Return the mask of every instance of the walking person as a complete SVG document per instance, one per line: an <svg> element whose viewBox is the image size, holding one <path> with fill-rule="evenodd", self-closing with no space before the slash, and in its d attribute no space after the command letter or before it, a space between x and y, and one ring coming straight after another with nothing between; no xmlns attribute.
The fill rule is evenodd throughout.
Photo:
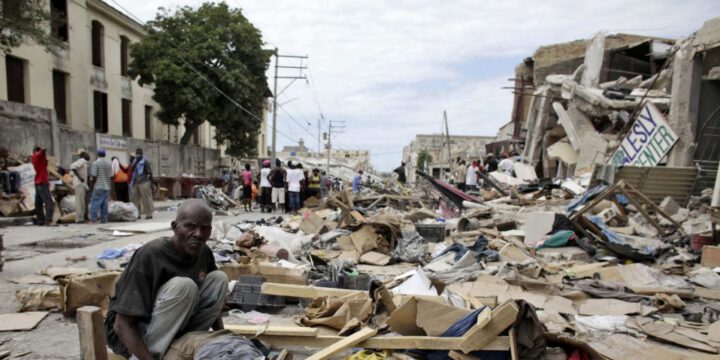
<svg viewBox="0 0 720 360"><path fill-rule="evenodd" d="M128 168L122 165L121 161L116 157L112 157L112 163L113 185L115 200L127 203L130 201L129 193L128 178Z"/></svg>
<svg viewBox="0 0 720 360"><path fill-rule="evenodd" d="M270 169L271 161L267 159L262 162L262 168L259 175L260 185L260 200L261 212L271 211L272 207L271 197L273 188L270 181L271 167Z"/></svg>
<svg viewBox="0 0 720 360"><path fill-rule="evenodd" d="M71 164L71 170L73 174L73 178L72 182L75 198L75 223L82 223L85 221L87 214L87 201L86 199L89 188L88 183L88 164L90 159L90 155L85 150L81 149L78 152L79 158Z"/></svg>
<svg viewBox="0 0 720 360"><path fill-rule="evenodd" d="M48 172L47 170L48 162L46 154L46 149L41 146L37 145L34 148L31 161L33 165L36 174L34 179L35 189L35 209L36 215L35 224L40 226L51 225L53 217L54 207L54 202L50 190Z"/></svg>
<svg viewBox="0 0 720 360"><path fill-rule="evenodd" d="M99 222L108 223L108 217L109 197L112 186L112 164L105 156L106 154L104 148L99 148L97 151L98 158L91 164L89 171L89 175L93 180L94 185L91 198L90 215L90 221L94 224L98 219L98 211L100 214Z"/></svg>
<svg viewBox="0 0 720 360"><path fill-rule="evenodd" d="M285 190L287 178L287 171L282 167L282 163L280 161L276 161L276 167L270 172L269 178L272 188L271 196L271 200L274 209L278 209L283 210L285 206Z"/></svg>
<svg viewBox="0 0 720 360"><path fill-rule="evenodd" d="M478 181L478 175L479 169L477 161L473 161L471 165L467 168L465 180L465 191L468 192L473 191L477 191L478 189L477 185Z"/></svg>
<svg viewBox="0 0 720 360"><path fill-rule="evenodd" d="M252 212L252 190L253 180L250 163L246 163L245 168L241 174L243 181L243 200L244 210L248 212Z"/></svg>
<svg viewBox="0 0 720 360"><path fill-rule="evenodd" d="M142 149L138 148L136 151L135 158L130 167L132 173L131 186L131 195L132 201L138 209L139 213L144 213L146 219L152 219L153 217L154 207L152 195L152 183L153 179L152 174L152 169L150 161L144 158ZM137 218L141 218L139 214Z"/></svg>
<svg viewBox="0 0 720 360"><path fill-rule="evenodd" d="M361 181L363 173L363 171L359 170L357 175L353 178L352 187L352 192L355 194L359 193L361 188Z"/></svg>
<svg viewBox="0 0 720 360"><path fill-rule="evenodd" d="M324 170L321 173L321 190L320 194L321 198L326 198L332 185L329 178Z"/></svg>

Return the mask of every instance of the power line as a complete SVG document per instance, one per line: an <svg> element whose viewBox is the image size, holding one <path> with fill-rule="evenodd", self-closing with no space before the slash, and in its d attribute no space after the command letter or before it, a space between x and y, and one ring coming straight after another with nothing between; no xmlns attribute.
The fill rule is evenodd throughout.
<svg viewBox="0 0 720 360"><path fill-rule="evenodd" d="M279 105L278 105L280 109L284 111L287 116L292 120L302 129L308 134L317 140L318 139L316 135L311 133L307 128L303 127L301 123L292 116L283 106Z"/></svg>

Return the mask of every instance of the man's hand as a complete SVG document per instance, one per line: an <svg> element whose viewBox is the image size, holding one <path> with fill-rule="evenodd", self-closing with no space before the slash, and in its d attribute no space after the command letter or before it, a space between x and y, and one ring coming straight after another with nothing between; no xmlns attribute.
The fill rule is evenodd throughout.
<svg viewBox="0 0 720 360"><path fill-rule="evenodd" d="M115 320L114 329L119 338L131 354L135 355L139 360L154 360L154 356L150 352L142 340L137 331L136 324L138 318L121 314L117 314Z"/></svg>

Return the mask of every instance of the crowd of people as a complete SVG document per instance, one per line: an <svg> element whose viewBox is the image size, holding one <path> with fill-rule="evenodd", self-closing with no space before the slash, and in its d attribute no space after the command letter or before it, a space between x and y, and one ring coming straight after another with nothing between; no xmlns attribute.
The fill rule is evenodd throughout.
<svg viewBox="0 0 720 360"><path fill-rule="evenodd" d="M483 178L486 174L497 171L513 177L514 161L520 161L520 155L516 153L509 154L505 152L500 155L500 161L491 152L483 159L477 159L469 162L459 157L456 159L455 164L451 174L452 176L451 180L458 189L465 192L475 192L486 185Z"/></svg>
<svg viewBox="0 0 720 360"><path fill-rule="evenodd" d="M334 188L333 180L328 177L325 171L315 168L310 171L304 169L302 164L290 161L285 166L280 160L276 160L275 168L271 168L271 161L266 159L262 163L260 171L253 172L250 164L246 163L243 170L238 176L236 171L229 172L225 171L221 177L223 189L227 195L242 202L245 211L250 212L257 206L263 212L283 211L287 213L295 213L304 206L304 202L311 197L320 199L326 197L330 190Z"/></svg>
<svg viewBox="0 0 720 360"><path fill-rule="evenodd" d="M124 164L116 157L107 160L105 149L99 148L96 153L96 159L92 162L90 153L82 148L75 152L76 160L70 165L68 172L71 178L70 185L74 189L75 223L108 223L110 200L133 203L138 209L140 214L144 214L146 219L152 219L154 210L152 192L152 168L150 162L143 155L143 150L139 148L131 155L129 164ZM47 149L40 145L35 145L29 159L35 171L34 182L35 193L34 204L34 224L39 226L54 225L53 218L55 206L49 180ZM16 160L10 159L7 148L0 148L0 178L3 193L10 194L20 193L21 180L19 172L9 169L22 164Z"/></svg>

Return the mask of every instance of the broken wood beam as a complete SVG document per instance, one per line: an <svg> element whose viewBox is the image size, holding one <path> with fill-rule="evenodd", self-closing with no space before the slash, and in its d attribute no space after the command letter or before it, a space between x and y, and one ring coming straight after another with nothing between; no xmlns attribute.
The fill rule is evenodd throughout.
<svg viewBox="0 0 720 360"><path fill-rule="evenodd" d="M108 360L108 354L105 330L103 322L103 317L100 308L95 306L84 306L77 309L76 316L76 320L79 332L80 346L80 358L83 360Z"/></svg>
<svg viewBox="0 0 720 360"><path fill-rule="evenodd" d="M365 298L369 296L367 292L355 290L332 288L316 287L312 286L288 284L274 283L266 282L262 284L261 293L267 295L284 296L302 298L315 298L325 296L329 296L340 297L349 296L360 299Z"/></svg>
<svg viewBox="0 0 720 360"><path fill-rule="evenodd" d="M314 337L318 335L319 329L317 328L294 326L276 326L272 325L267 327L262 325L225 325L225 329L241 335L253 335L282 336Z"/></svg>
<svg viewBox="0 0 720 360"><path fill-rule="evenodd" d="M376 336L354 345L354 347L359 348L400 350L401 349L436 350L461 350L460 345L464 338L462 337L441 337L419 336ZM329 346L345 337L340 336L326 335L319 335L315 337L281 336L260 335L256 338L264 343L284 348L290 346L297 346L315 348L321 348ZM488 344L480 350L495 351L509 351L509 338L506 336L499 336L489 340Z"/></svg>
<svg viewBox="0 0 720 360"><path fill-rule="evenodd" d="M323 349L307 358L307 360L325 360L330 358L357 344L374 336L377 334L377 330L369 327L365 327L355 333L340 340L324 348Z"/></svg>
<svg viewBox="0 0 720 360"><path fill-rule="evenodd" d="M519 309L516 303L512 300L508 300L493 310L490 316L491 318L487 324L477 324L466 333L460 346L460 350L467 354L467 353L485 348L487 345L501 333L507 329L515 322ZM479 326L479 330L474 328Z"/></svg>

